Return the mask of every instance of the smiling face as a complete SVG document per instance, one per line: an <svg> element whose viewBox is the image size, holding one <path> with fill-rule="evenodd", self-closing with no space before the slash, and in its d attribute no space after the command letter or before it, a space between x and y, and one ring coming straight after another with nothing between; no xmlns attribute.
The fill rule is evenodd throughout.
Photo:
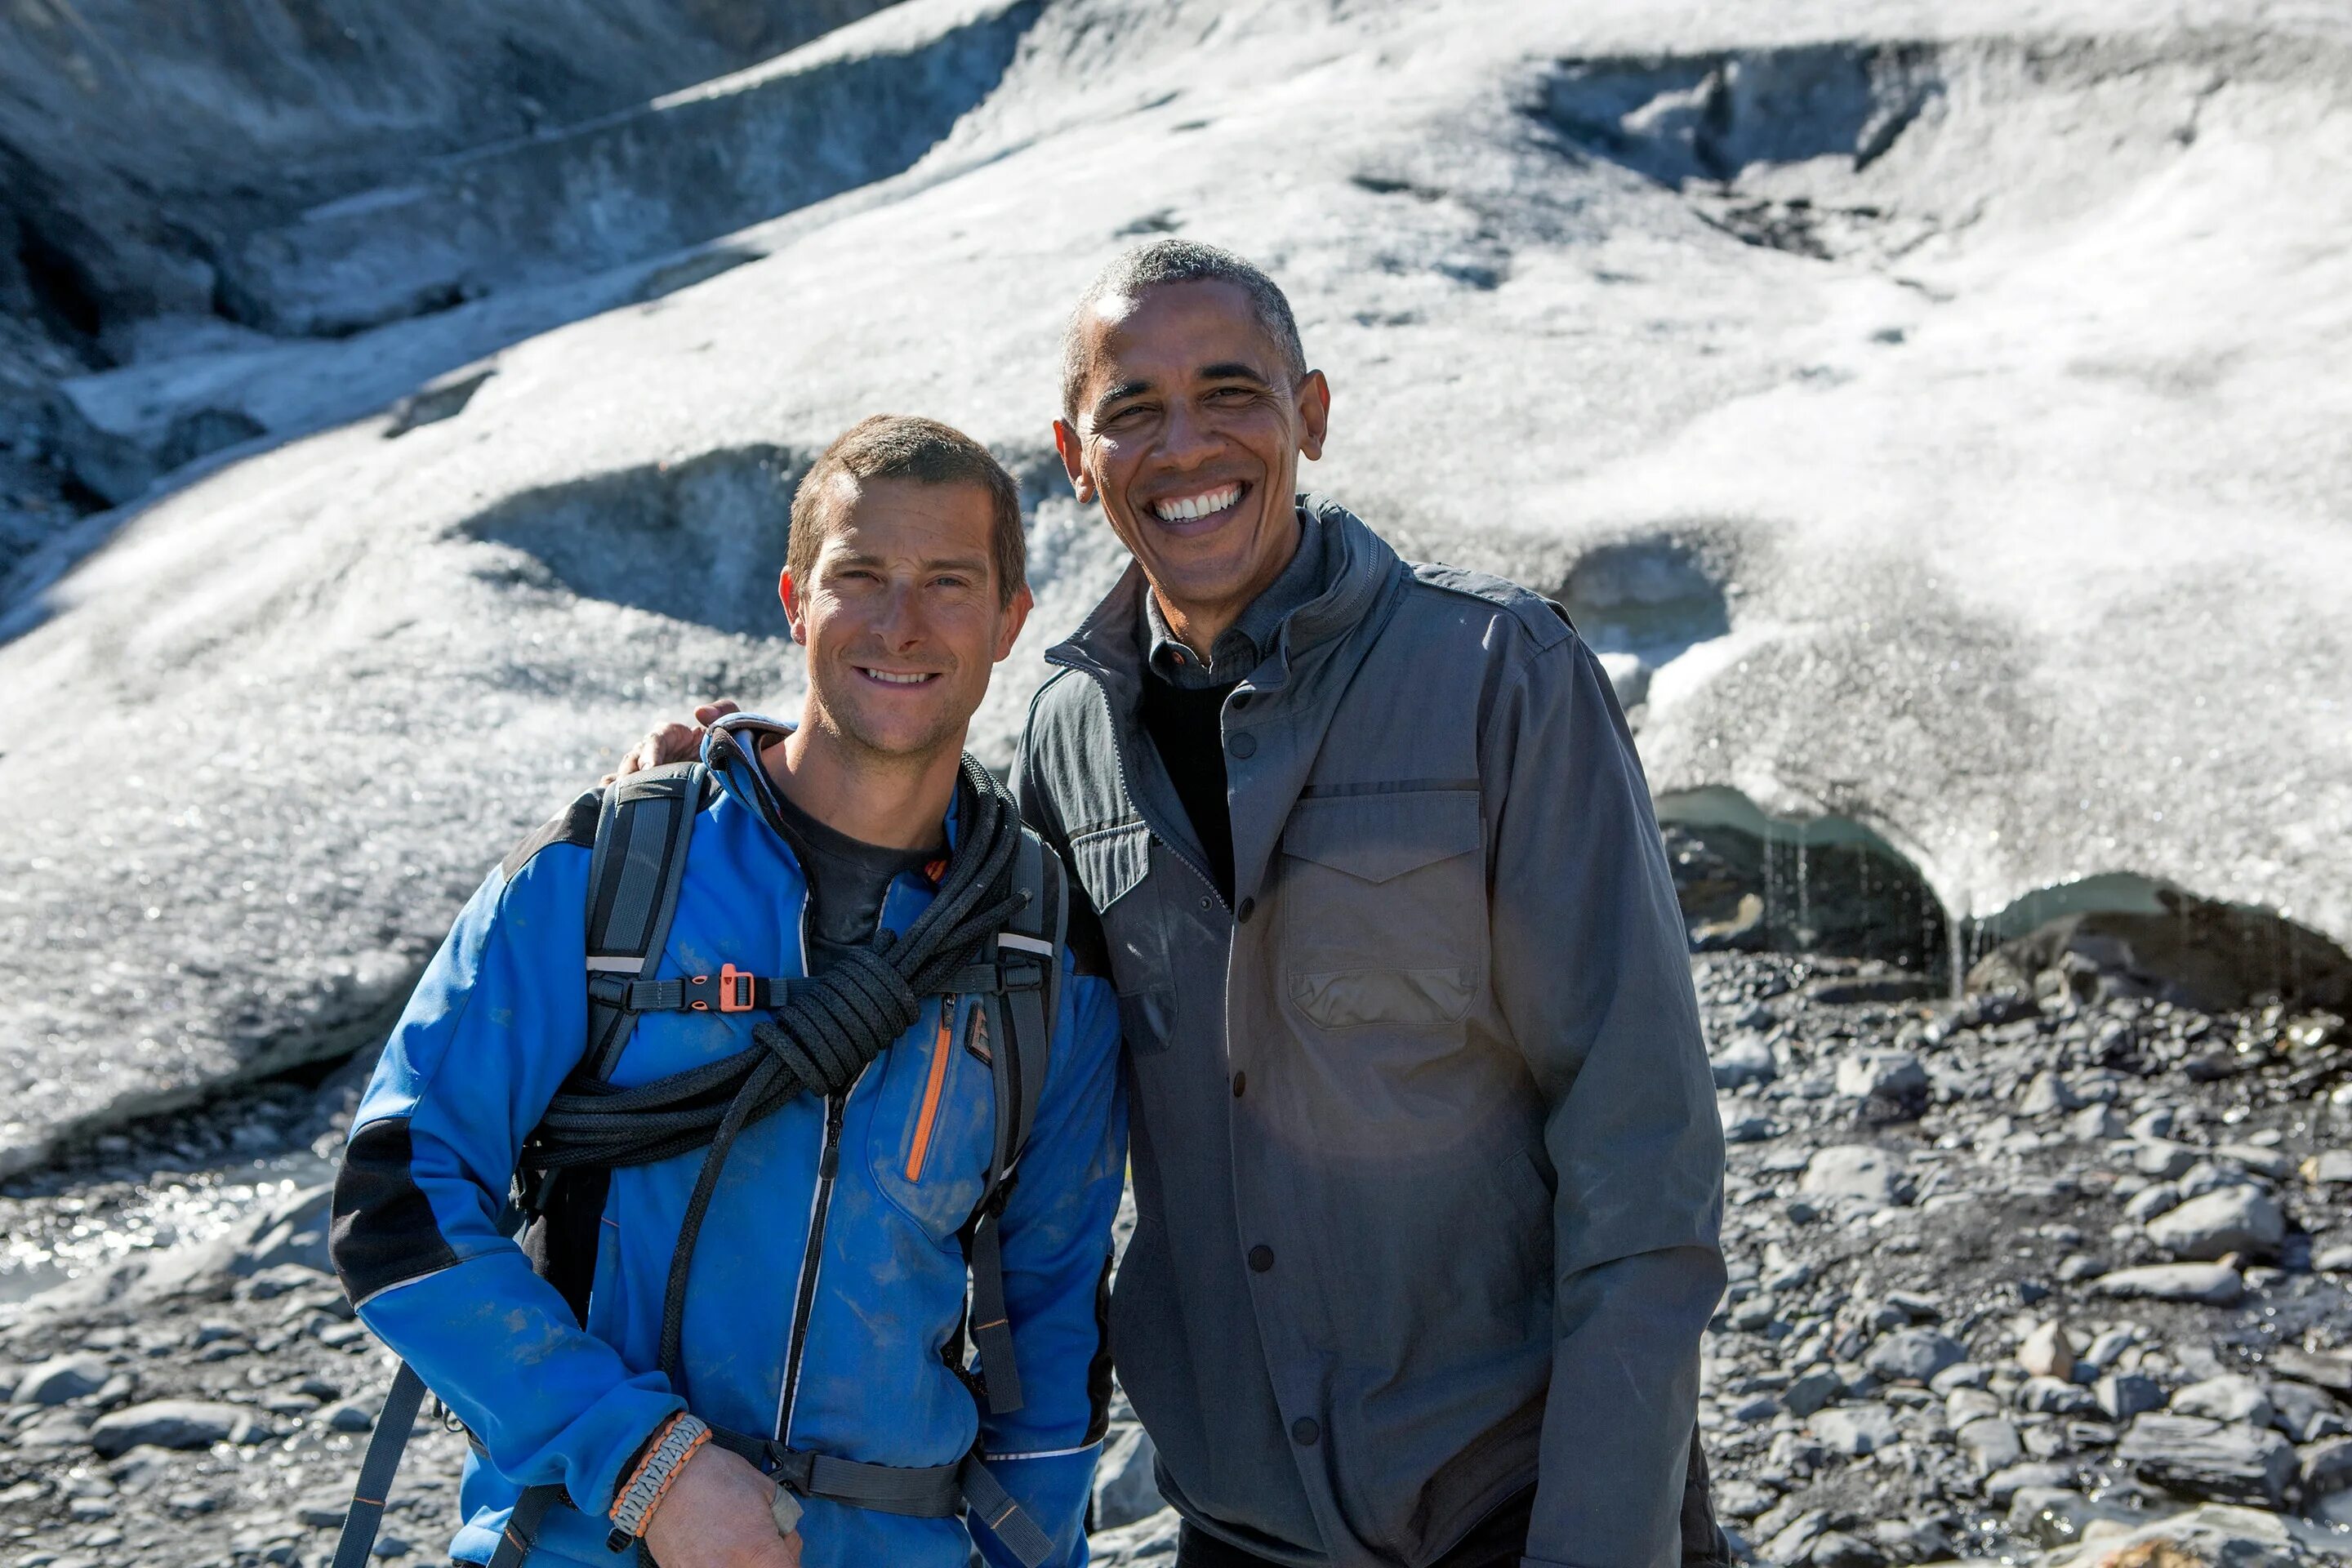
<svg viewBox="0 0 2352 1568"><path fill-rule="evenodd" d="M806 722L868 761L919 768L961 752L970 718L985 694L992 665L1007 657L1031 606L1025 585L1006 601L997 583L992 552L995 504L985 487L961 482L937 484L906 479L858 479L835 475L824 500L825 531L804 583L785 572L779 585L793 635L807 649Z"/></svg>
<svg viewBox="0 0 2352 1568"><path fill-rule="evenodd" d="M1296 473L1298 457L1320 457L1330 396L1320 372L1297 373L1259 320L1246 289L1221 279L1158 284L1131 299L1109 296L1085 323L1087 368L1074 421L1056 422L1056 445L1081 501L1099 500L1113 530L1135 554L1179 634L1202 649L1279 574L1297 547Z"/></svg>

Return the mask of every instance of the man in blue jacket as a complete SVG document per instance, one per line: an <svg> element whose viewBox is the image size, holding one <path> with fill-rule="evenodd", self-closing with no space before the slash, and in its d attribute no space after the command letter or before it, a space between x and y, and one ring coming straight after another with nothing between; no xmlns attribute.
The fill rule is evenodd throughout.
<svg viewBox="0 0 2352 1568"><path fill-rule="evenodd" d="M810 1495L798 1524L743 1440L881 1477L979 1462L1045 1539L1055 1565L1085 1562L1083 1521L1108 1383L1099 1314L1126 1154L1115 1002L1106 983L1064 957L1048 1064L1017 1176L995 1219L1020 1408L989 1415L962 1364L967 1258L998 1128L990 1034L974 996L934 995L839 1094L800 1094L739 1131L707 1194L678 1320L665 1334L665 1286L705 1161L700 1148L610 1172L583 1322L503 1225L511 1172L584 1054L590 1016L583 970L595 795L519 845L470 900L410 1002L360 1108L335 1201L334 1260L363 1321L416 1369L472 1434L453 1558L489 1562L525 1489L562 1487L528 1549L529 1564L628 1564L646 1548L667 1568L764 1568L884 1563L962 1568L975 1547L994 1564L1018 1562L1001 1505L961 1520ZM807 658L808 689L798 728L740 721L713 732L702 753L717 784L697 820L657 981L736 970L787 981L871 963L922 914L976 815L998 807L961 759L967 724L1030 607L1015 486L983 447L932 422L882 416L854 427L814 467L794 500L782 604ZM605 1081L625 1089L758 1050L756 1009L643 1013Z"/></svg>

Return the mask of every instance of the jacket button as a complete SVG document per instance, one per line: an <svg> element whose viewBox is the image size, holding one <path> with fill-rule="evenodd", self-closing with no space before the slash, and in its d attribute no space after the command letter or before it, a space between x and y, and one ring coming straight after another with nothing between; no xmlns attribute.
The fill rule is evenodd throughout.
<svg viewBox="0 0 2352 1568"><path fill-rule="evenodd" d="M1246 1258L1252 1271L1262 1273L1271 1271L1275 1262L1274 1253L1270 1247L1261 1245L1253 1247Z"/></svg>
<svg viewBox="0 0 2352 1568"><path fill-rule="evenodd" d="M1247 924L1254 914L1255 906L1254 898L1244 898L1235 911L1236 921L1240 923Z"/></svg>
<svg viewBox="0 0 2352 1568"><path fill-rule="evenodd" d="M1254 755L1257 748L1257 742L1253 734L1246 732L1232 735L1227 742L1227 750L1236 758L1246 759Z"/></svg>
<svg viewBox="0 0 2352 1568"><path fill-rule="evenodd" d="M1302 1417L1294 1423L1291 1428L1291 1434L1296 1443L1303 1447L1314 1446L1319 1438L1319 1426L1314 1419Z"/></svg>
<svg viewBox="0 0 2352 1568"><path fill-rule="evenodd" d="M1232 1078L1232 1092L1234 1097L1237 1099L1244 1096L1247 1080L1245 1071L1236 1071Z"/></svg>

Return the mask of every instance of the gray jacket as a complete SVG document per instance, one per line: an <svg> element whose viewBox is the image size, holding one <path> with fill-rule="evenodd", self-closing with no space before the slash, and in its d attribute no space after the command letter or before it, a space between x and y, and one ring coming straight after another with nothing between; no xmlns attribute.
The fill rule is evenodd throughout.
<svg viewBox="0 0 2352 1568"><path fill-rule="evenodd" d="M1134 568L1050 660L1063 666L1033 706L1018 777L1025 810L1068 859L1097 916L1126 1028L1139 1222L1110 1309L1115 1364L1160 1455L1162 1487L1189 1521L1260 1554L1296 1563L1428 1564L1495 1506L1539 1479L1528 1562L1589 1568L1669 1568L1676 1563L1702 1330L1719 1297L1722 1144L1675 897L1637 760L1606 679L1555 605L1503 580L1405 562L1342 508L1308 500L1328 559L1321 593L1285 618L1264 658L1223 709L1236 871L1233 909L1219 897L1154 746L1139 726L1143 579Z"/></svg>

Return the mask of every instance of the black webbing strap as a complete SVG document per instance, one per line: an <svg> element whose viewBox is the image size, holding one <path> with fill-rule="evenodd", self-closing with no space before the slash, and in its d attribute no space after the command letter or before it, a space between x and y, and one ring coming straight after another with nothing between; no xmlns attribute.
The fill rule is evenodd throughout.
<svg viewBox="0 0 2352 1568"><path fill-rule="evenodd" d="M970 1516L986 1525L1027 1568L1038 1568L1053 1555L1054 1542L992 1474L976 1453L967 1458L959 1470L959 1479Z"/></svg>
<svg viewBox="0 0 2352 1568"><path fill-rule="evenodd" d="M485 1568L520 1568L529 1554L549 1510L568 1497L560 1484L528 1487L515 1503L496 1551Z"/></svg>
<svg viewBox="0 0 2352 1568"><path fill-rule="evenodd" d="M418 1374L404 1362L397 1369L366 1450L331 1568L364 1568L377 1537L390 1489L426 1388Z"/></svg>
<svg viewBox="0 0 2352 1568"><path fill-rule="evenodd" d="M1052 1542L990 1472L976 1452L959 1463L930 1467L895 1467L855 1461L792 1447L778 1441L714 1425L711 1440L747 1459L795 1494L906 1517L950 1518L967 1510L972 1518L985 1524L1029 1568L1038 1568L1052 1553Z"/></svg>
<svg viewBox="0 0 2352 1568"><path fill-rule="evenodd" d="M990 1173L971 1237L968 1258L973 1289L970 1334L978 1356L990 1414L1003 1415L1022 1409L1025 1396L1013 1342L1003 1278L1000 1218L1017 1177L1017 1165L1032 1128L1049 1062L1053 1026L1056 1017L1066 915L1060 863L1034 835L1024 833L1014 868L1015 886L1034 891L998 937L996 967L1001 977L986 1005L992 1022L991 1064L998 1115Z"/></svg>
<svg viewBox="0 0 2352 1568"><path fill-rule="evenodd" d="M588 987L592 1001L630 1015L677 1011L734 1013L763 1012L784 1006L795 991L810 988L814 982L803 976L759 976L727 965L719 973L658 981L631 980L616 974L592 974ZM1001 969L995 964L973 964L951 973L947 981L950 994L971 994L993 993L1005 980Z"/></svg>

